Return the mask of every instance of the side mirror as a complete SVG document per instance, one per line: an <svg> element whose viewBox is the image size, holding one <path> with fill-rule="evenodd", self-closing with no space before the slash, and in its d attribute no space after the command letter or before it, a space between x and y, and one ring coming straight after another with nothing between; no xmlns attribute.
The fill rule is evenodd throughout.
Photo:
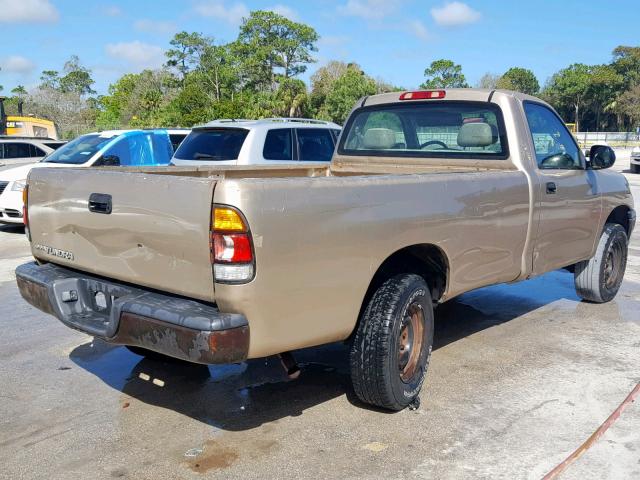
<svg viewBox="0 0 640 480"><path fill-rule="evenodd" d="M595 145L591 147L589 154L589 164L591 169L604 169L609 168L614 165L616 157L614 151L611 147L604 145Z"/></svg>
<svg viewBox="0 0 640 480"><path fill-rule="evenodd" d="M116 155L105 155L98 160L94 166L120 166L120 158Z"/></svg>

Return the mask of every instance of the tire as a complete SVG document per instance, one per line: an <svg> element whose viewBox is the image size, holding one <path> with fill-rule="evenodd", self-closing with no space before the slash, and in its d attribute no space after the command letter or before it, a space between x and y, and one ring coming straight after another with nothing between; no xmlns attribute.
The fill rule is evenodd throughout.
<svg viewBox="0 0 640 480"><path fill-rule="evenodd" d="M616 295L622 282L626 268L628 245L628 238L625 230L620 224L606 223L595 254L591 259L580 262L575 265L574 275L576 292L584 300L596 303L604 303L612 300Z"/></svg>
<svg viewBox="0 0 640 480"><path fill-rule="evenodd" d="M640 173L640 165L632 164L630 166L630 171L633 173Z"/></svg>
<svg viewBox="0 0 640 480"><path fill-rule="evenodd" d="M351 378L356 395L362 402L386 409L398 411L417 401L427 370L433 343L433 308L430 290L422 277L414 274L401 274L386 281L379 287L370 300L361 318L351 347L350 358Z"/></svg>

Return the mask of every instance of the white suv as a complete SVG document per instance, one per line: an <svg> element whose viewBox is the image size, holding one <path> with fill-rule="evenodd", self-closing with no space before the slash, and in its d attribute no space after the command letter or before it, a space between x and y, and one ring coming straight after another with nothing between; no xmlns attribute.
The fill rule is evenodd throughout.
<svg viewBox="0 0 640 480"><path fill-rule="evenodd" d="M42 138L10 136L0 136L0 166L37 162L67 142Z"/></svg>
<svg viewBox="0 0 640 480"><path fill-rule="evenodd" d="M341 127L334 123L318 120L294 118L269 118L257 120L217 120L198 127L194 127L192 131L176 151L170 163L178 166L195 165L222 165L295 164L301 161L318 162L330 162Z"/></svg>

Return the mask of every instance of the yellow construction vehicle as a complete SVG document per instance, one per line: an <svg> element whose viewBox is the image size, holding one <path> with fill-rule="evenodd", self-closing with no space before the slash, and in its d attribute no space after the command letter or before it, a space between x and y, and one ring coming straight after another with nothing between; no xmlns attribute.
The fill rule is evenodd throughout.
<svg viewBox="0 0 640 480"><path fill-rule="evenodd" d="M5 97L0 97L0 136L15 136L45 138L58 140L58 134L56 126L53 121L36 117L31 115L25 115L22 110L22 101L18 101L18 115L6 115L4 105Z"/></svg>

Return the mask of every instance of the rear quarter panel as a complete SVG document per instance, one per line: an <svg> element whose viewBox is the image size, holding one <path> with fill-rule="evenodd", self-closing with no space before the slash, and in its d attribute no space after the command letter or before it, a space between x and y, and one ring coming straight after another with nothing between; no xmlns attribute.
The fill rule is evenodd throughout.
<svg viewBox="0 0 640 480"><path fill-rule="evenodd" d="M285 351L344 339L349 336L355 326L363 299L370 282L382 262L395 252L407 246L425 243L437 245L447 255L451 268L446 298L488 284L514 280L520 275L529 217L529 196L528 181L523 171L483 171L485 172L332 177L307 179L257 179L225 180L218 183L214 195L215 203L236 205L246 216L252 231L256 255L256 278L247 285L215 285L216 300L221 310L246 314L251 330L250 357L258 357Z"/></svg>

